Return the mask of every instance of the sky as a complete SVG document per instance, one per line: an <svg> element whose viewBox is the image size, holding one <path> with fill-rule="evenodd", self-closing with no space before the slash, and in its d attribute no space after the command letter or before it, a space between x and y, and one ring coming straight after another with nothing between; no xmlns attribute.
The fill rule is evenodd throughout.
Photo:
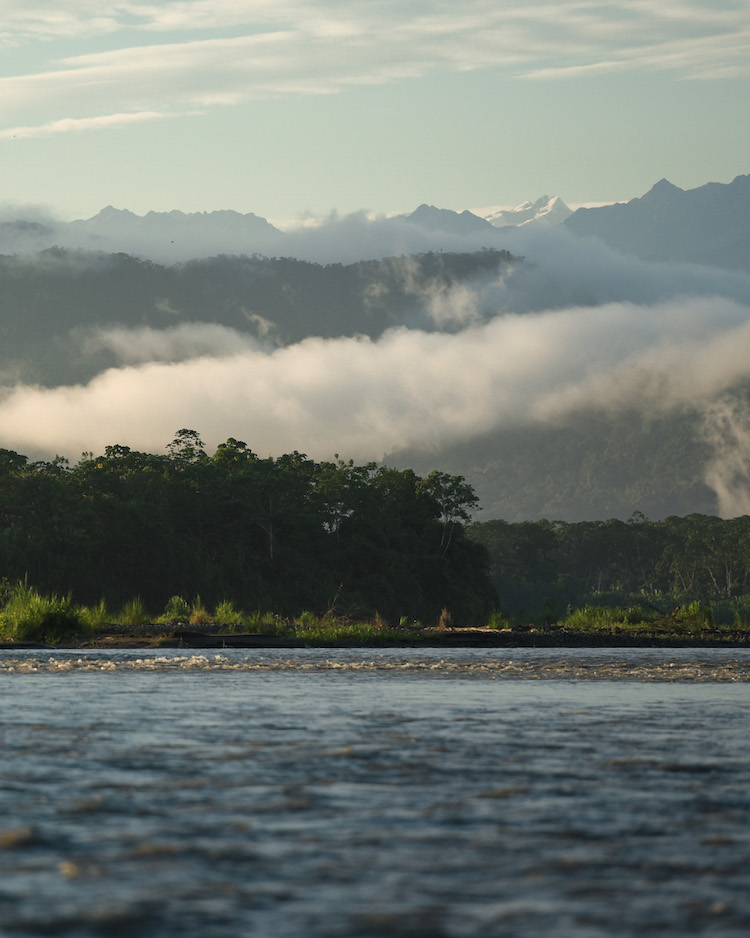
<svg viewBox="0 0 750 938"><path fill-rule="evenodd" d="M277 223L330 213L410 211L423 202L457 210L489 205L512 206L543 194L558 195L569 204L626 200L643 194L662 177L687 190L711 181L726 182L750 170L750 4L745 0L633 0L603 3L592 0L450 0L181 0L158 2L91 0L0 0L0 204L38 207L63 219L88 218L109 204L136 212L233 210L256 213Z"/></svg>

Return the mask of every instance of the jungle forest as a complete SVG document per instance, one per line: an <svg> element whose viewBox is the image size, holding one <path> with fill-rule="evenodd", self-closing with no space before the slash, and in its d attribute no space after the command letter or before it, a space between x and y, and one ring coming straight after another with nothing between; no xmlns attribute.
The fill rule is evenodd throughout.
<svg viewBox="0 0 750 938"><path fill-rule="evenodd" d="M696 514L653 521L636 512L628 521L473 521L480 506L474 490L464 477L435 470L422 477L412 470L341 460L317 462L298 452L263 458L232 437L209 456L197 431L182 428L163 454L141 453L123 445L107 446L103 455L86 454L72 467L63 459L33 462L11 450L0 450L0 592L22 581L42 593L67 596L79 604L104 603L113 610L136 598L156 618L175 597L199 598L207 608L226 602L245 610L270 611L289 619L308 611L315 615L435 625L448 610L452 626L535 627L570 626L572 612L586 607L589 625L601 621L596 609L617 609L618 620L669 617L675 608L706 604L701 620L743 627L750 623L750 516L728 519Z"/></svg>
<svg viewBox="0 0 750 938"><path fill-rule="evenodd" d="M484 548L466 535L465 525L477 504L473 489L462 478L435 471L423 478L410 471L348 461L316 462L296 451L276 458L260 458L243 442L231 438L209 456L197 431L182 429L161 455L134 451L123 445L107 446L103 455L86 454L72 467L59 457L51 462L32 462L14 451L0 450L0 578L9 583L24 579L42 592L71 595L77 604L104 601L113 608L138 596L148 610L159 613L172 596L200 597L209 606L225 600L247 609L271 610L287 617L308 609L320 614L435 620L446 607L456 619L467 623L485 619L496 603Z"/></svg>

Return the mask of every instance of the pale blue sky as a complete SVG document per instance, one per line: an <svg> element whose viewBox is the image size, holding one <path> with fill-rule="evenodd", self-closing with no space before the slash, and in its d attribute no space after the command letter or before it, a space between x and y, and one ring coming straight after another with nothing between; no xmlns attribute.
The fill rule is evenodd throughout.
<svg viewBox="0 0 750 938"><path fill-rule="evenodd" d="M573 203L627 199L641 194L663 176L685 189L750 171L750 3L733 0L632 0L628 2L457 0L183 0L179 2L0 0L0 203L40 204L67 218L91 216L107 204L136 211L237 209L279 221L304 213L411 210L423 201L454 209L513 204L549 193Z"/></svg>

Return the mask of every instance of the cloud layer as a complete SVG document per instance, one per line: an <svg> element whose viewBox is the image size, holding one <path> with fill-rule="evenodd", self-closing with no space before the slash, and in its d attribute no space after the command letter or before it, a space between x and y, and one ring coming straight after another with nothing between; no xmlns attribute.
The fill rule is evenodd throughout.
<svg viewBox="0 0 750 938"><path fill-rule="evenodd" d="M618 303L524 315L506 315L451 335L403 329L393 330L377 341L361 338L313 339L269 352L249 345L245 337L215 327L207 333L123 334L108 340L126 358L183 356L181 361L155 361L108 370L85 386L48 389L20 386L9 390L0 404L0 445L26 452L57 451L73 457L115 442L159 451L179 426L198 428L211 448L230 436L241 438L263 456L298 449L321 459L340 451L357 459L380 458L384 452L409 445L433 446L467 438L494 428L554 420L582 406L639 408L646 413L678 407L701 408L750 375L750 307L724 299L690 298L650 306Z"/></svg>

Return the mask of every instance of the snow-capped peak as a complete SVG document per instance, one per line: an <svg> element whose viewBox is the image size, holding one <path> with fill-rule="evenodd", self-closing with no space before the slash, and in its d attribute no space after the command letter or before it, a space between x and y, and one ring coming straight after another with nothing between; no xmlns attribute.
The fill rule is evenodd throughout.
<svg viewBox="0 0 750 938"><path fill-rule="evenodd" d="M518 227L531 224L536 225L552 226L562 223L573 211L557 196L544 195L532 203L527 200L513 208L497 207L482 211L482 216L494 226L499 227L513 226Z"/></svg>

